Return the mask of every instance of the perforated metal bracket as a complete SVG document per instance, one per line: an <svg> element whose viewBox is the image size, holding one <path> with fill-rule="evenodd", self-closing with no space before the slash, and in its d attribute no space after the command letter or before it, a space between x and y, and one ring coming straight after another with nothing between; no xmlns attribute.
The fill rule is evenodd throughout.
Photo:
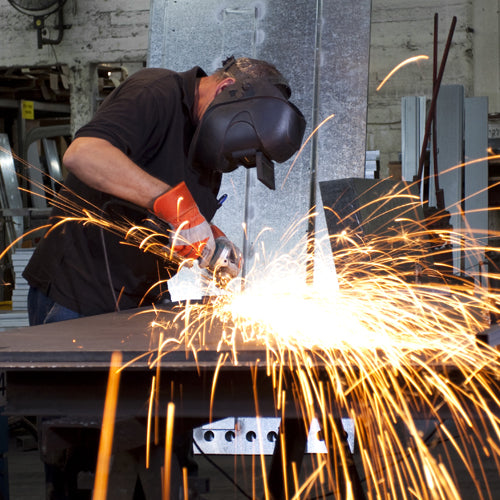
<svg viewBox="0 0 500 500"><path fill-rule="evenodd" d="M264 418L254 417L237 418L231 417L204 425L193 430L193 437L197 446L194 446L194 453L198 455L202 452L209 455L272 455L278 438L280 419L268 417ZM305 453L314 454L326 453L326 446L320 435L320 425L315 418L311 424ZM351 452L354 448L354 422L350 419L342 419L343 426L348 435L348 441Z"/></svg>

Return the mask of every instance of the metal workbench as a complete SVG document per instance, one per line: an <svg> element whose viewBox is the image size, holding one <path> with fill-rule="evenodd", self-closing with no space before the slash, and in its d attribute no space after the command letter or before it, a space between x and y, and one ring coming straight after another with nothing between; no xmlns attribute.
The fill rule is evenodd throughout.
<svg viewBox="0 0 500 500"><path fill-rule="evenodd" d="M255 342L246 342L236 346L238 363L233 362L231 347L220 342L224 325L217 321L193 323L193 347L179 341L185 324L182 317L176 318L186 304L174 304L156 312L148 308L118 312L45 325L8 330L0 334L0 369L6 372L7 397L4 412L8 415L28 415L101 419L111 356L114 351L121 351L124 363L131 362L121 373L117 418L146 417L152 379L157 372L153 362L157 356L160 337L173 339L174 350L163 349L160 382L160 412L165 416L168 402L174 402L176 419L207 421L230 417L281 417L282 410L276 408L276 390L267 370L270 359L266 347ZM287 469L292 462L300 463L304 454L307 438L298 403L293 396L294 375L284 362L283 383L288 395L285 408L286 425ZM280 447L276 446L269 475L274 498L284 498L281 467ZM435 418L413 393L408 395L408 404L415 418ZM364 498L353 461L349 473L358 488L355 499ZM445 404L440 405L439 415L445 417L449 411ZM229 358L219 371L219 361L226 353ZM441 367L453 378L453 366ZM338 414L333 418L338 424L343 415ZM321 361L317 359L317 370L321 373ZM493 404L494 414L500 408Z"/></svg>
<svg viewBox="0 0 500 500"><path fill-rule="evenodd" d="M156 311L146 308L117 312L51 324L7 330L0 334L0 370L7 372L7 397L5 412L9 414L100 416L102 409L111 356L114 351L121 351L124 363L131 363L121 372L120 393L117 414L125 416L146 416L152 378L156 373L156 360L160 335L172 341L162 349L160 386L163 404L173 401L176 405L176 415L180 417L205 417L214 419L232 416L282 416L282 411L276 408L273 381L266 369L270 359L267 347L255 341L232 346L220 342L224 326L216 318L208 322L190 320L197 335L190 335L190 346L180 341L185 324L180 314L185 305L181 303L173 303ZM296 410L294 402L290 401L285 411L291 416L301 416ZM426 418L425 410L416 401L414 411L419 418ZM222 368L218 370L219 361L227 353L227 358ZM291 381L285 368L284 373L284 385ZM213 378L217 371L217 381L212 399ZM453 365L444 368L449 375L453 377ZM320 372L322 360L318 357L317 364ZM237 363L234 362L233 351L237 352ZM258 387L256 400L253 387Z"/></svg>
<svg viewBox="0 0 500 500"><path fill-rule="evenodd" d="M117 411L120 416L145 416L152 378L157 369L150 364L157 356L159 334L164 328L150 326L153 321L166 322L173 319L176 314L175 308L165 309L158 313L146 308L113 313L57 323L9 330L0 335L0 370L7 371L7 400L5 411L10 414L99 416L102 411L111 353L121 350L124 363L137 359L121 373L120 396ZM176 415L182 417L222 417L238 415L253 416L256 412L252 388L252 373L248 367L259 365L258 360L266 360L265 347L249 344L238 355L238 366L228 365L221 372L218 379L212 412L210 406L213 376L220 354L217 349L221 325L211 323L211 332L204 333L204 345L195 348L196 354L182 345L172 352L163 353L161 362L162 372L160 386L165 402L172 401L176 403ZM258 394L260 402L259 410L261 414L276 416L271 386L266 375L262 373ZM183 325L173 322L163 336L178 338ZM261 370L265 373L265 364L260 362Z"/></svg>
<svg viewBox="0 0 500 500"><path fill-rule="evenodd" d="M157 313L148 308L119 312L38 326L8 330L0 334L0 369L6 373L6 402L4 413L11 415L30 415L71 418L75 421L89 419L98 423L102 415L111 356L114 351L121 351L124 363L134 361L121 372L117 419L126 419L147 416L152 377L158 373L151 363L157 357L160 334L177 340L184 326L183 320L173 321L180 308L174 305ZM175 350L164 354L161 361L160 396L160 412L165 416L168 401L175 402L175 415L181 422L206 422L226 417L283 416L275 406L275 395L271 379L266 373L266 348L249 342L238 350L238 364L228 363L218 373L214 397L212 398L214 376L222 353L231 354L230 347L218 348L222 325L215 321L197 331L204 340L192 350L181 343ZM307 434L295 404L286 405L286 414L290 445L289 460L300 464L306 448ZM281 469L282 461L277 445L271 467L270 489L277 499L284 498ZM171 321L167 329L152 325L153 321L164 323ZM257 386L258 390L256 396L252 388Z"/></svg>

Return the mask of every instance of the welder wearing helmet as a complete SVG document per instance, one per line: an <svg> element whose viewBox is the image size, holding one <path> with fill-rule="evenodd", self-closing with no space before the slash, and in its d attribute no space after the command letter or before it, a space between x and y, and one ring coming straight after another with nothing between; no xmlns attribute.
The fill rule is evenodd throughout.
<svg viewBox="0 0 500 500"><path fill-rule="evenodd" d="M89 209L119 224L143 224L149 212L166 222L176 236L172 241L174 253L180 259L196 259L202 268L209 265L220 231L209 223L219 206L217 198L222 174L239 166L257 167L260 179L272 188L274 180L272 161L284 162L299 148L305 126L302 114L289 100L290 88L281 73L269 63L249 58L229 58L221 68L209 76L199 67L180 73L158 68L144 69L131 76L109 95L90 122L79 130L64 156L63 161L69 173L60 194L68 205ZM89 224L67 222L50 231L38 246L24 274L31 287L28 306L31 325L150 305L168 297L166 282L177 269L177 262L170 266L160 257L123 243L123 236ZM59 206L53 212L54 222L74 213Z"/></svg>
<svg viewBox="0 0 500 500"><path fill-rule="evenodd" d="M80 129L64 155L63 162L69 173L61 189L52 215L53 227L40 242L24 273L30 285L28 308L31 325L58 321L151 305L169 298L166 282L178 268L179 259L196 259L201 267L209 267L216 244L215 240L224 236L221 230L211 225L210 221L219 207L218 194L222 174L240 166L257 169L259 179L272 189L274 185L273 161L283 162L299 149L306 123L299 110L289 101L290 88L280 72L268 62L246 58L229 58L214 74L208 75L198 66L182 73L158 68L146 68L129 77L106 98L91 121ZM122 234L72 220L56 225L62 218L74 215L71 206L78 207L77 215L86 209L117 225L143 225L146 219L152 218L165 223L173 236L170 240L174 262L124 243ZM53 498L66 498L59 491Z"/></svg>

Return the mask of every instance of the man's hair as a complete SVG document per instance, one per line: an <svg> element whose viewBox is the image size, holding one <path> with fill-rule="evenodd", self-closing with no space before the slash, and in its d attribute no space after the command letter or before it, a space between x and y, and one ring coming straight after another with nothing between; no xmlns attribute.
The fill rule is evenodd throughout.
<svg viewBox="0 0 500 500"><path fill-rule="evenodd" d="M215 71L214 74L219 81L229 77L234 78L239 81L265 80L275 85L284 93L285 97L289 98L291 94L290 86L284 76L279 72L275 66L265 61L251 58L243 57L237 59L232 56L222 62L223 66Z"/></svg>

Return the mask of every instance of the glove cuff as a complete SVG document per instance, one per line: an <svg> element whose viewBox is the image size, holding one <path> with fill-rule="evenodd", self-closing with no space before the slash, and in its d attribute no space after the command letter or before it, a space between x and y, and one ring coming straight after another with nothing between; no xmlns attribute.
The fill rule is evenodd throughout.
<svg viewBox="0 0 500 500"><path fill-rule="evenodd" d="M185 221L191 219L195 214L199 214L197 206L185 182L183 181L168 191L161 195L154 201L153 210L154 214L176 227L177 227ZM189 212L194 210L196 212L189 217Z"/></svg>
<svg viewBox="0 0 500 500"><path fill-rule="evenodd" d="M212 224L211 225L211 229L215 240L216 239L222 237L226 237L225 233L218 227L216 225Z"/></svg>

